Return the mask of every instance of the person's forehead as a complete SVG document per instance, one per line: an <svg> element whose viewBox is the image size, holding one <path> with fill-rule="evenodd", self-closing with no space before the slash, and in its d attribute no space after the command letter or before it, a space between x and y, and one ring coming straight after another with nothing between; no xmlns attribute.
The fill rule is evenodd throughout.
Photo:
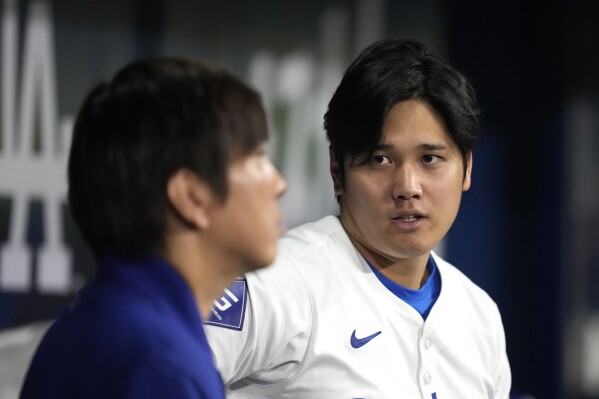
<svg viewBox="0 0 599 399"><path fill-rule="evenodd" d="M391 147L396 146L409 145L415 147L443 145L448 146L454 146L455 144L445 122L438 112L431 106L421 101L409 100L397 104L391 109L386 118L379 140L378 147L387 146Z"/></svg>

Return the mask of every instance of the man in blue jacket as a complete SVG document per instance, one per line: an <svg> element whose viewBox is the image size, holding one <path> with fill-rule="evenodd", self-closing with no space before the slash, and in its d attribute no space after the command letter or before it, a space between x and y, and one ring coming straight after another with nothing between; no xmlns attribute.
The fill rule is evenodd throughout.
<svg viewBox="0 0 599 399"><path fill-rule="evenodd" d="M282 231L282 217L277 201L285 189L285 182L266 156L263 147L268 135L264 111L258 94L225 69L212 63L185 59L165 58L135 62L120 70L111 81L98 85L88 95L78 115L74 130L68 168L70 210L82 234L93 250L98 260L97 277L81 291L76 303L62 313L46 334L34 357L21 392L23 398L224 398L222 381L213 364L202 323L208 316L212 303L235 276L266 266L274 260L277 240ZM238 302L246 299L228 290Z"/></svg>

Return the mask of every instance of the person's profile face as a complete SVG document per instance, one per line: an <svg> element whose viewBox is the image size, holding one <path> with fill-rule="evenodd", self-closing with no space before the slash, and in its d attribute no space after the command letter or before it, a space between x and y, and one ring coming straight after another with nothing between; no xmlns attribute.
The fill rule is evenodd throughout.
<svg viewBox="0 0 599 399"><path fill-rule="evenodd" d="M377 149L370 158L357 156L352 162L351 157L346 157L344 185L334 175L336 195L342 195L341 218L344 226L358 249L392 260L427 256L448 231L456 217L462 193L470 187L471 161L469 161L465 177L461 154L448 132L442 119L432 106L422 101L413 99L400 102L391 109L384 123L382 139Z"/></svg>
<svg viewBox="0 0 599 399"><path fill-rule="evenodd" d="M240 156L230 164L228 174L228 194L225 202L219 210L216 220L220 243L227 250L230 255L235 257L247 266L247 271L266 266L273 262L276 254L276 241L284 230L283 214L278 203L278 199L284 192L286 188L286 182L265 154L264 146L261 145L249 154Z"/></svg>

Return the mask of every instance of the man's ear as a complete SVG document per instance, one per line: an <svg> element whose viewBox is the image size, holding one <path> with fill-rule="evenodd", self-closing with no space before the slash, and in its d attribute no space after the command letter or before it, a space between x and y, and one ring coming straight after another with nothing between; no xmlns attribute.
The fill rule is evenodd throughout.
<svg viewBox="0 0 599 399"><path fill-rule="evenodd" d="M201 230L206 230L210 225L209 210L215 198L215 194L208 184L189 169L180 169L169 177L167 184L167 197L173 209L179 216L183 220L189 224Z"/></svg>
<svg viewBox="0 0 599 399"><path fill-rule="evenodd" d="M463 191L468 191L471 185L471 177L473 162L473 157L472 152L470 152L466 160L466 167L465 174L463 182Z"/></svg>
<svg viewBox="0 0 599 399"><path fill-rule="evenodd" d="M336 196L339 196L343 194L343 187L341 175L341 168L337 159L336 158L334 153L329 146L330 168L330 173L333 181L334 191Z"/></svg>

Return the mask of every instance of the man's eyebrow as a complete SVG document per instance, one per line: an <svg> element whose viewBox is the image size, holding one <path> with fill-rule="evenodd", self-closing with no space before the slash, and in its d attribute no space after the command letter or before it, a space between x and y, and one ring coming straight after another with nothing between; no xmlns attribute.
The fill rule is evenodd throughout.
<svg viewBox="0 0 599 399"><path fill-rule="evenodd" d="M448 149L448 147L442 144L420 144L417 148L420 150L431 151L435 151L444 150ZM381 143L374 147L374 151L383 150L389 150L394 148L393 144L389 144Z"/></svg>
<svg viewBox="0 0 599 399"><path fill-rule="evenodd" d="M419 149L427 151L431 151L446 150L448 147L444 145L440 144L422 144L418 146L418 150Z"/></svg>
<svg viewBox="0 0 599 399"><path fill-rule="evenodd" d="M374 147L374 151L383 150L389 150L395 147L391 144L386 144L382 143L380 144L379 144Z"/></svg>

